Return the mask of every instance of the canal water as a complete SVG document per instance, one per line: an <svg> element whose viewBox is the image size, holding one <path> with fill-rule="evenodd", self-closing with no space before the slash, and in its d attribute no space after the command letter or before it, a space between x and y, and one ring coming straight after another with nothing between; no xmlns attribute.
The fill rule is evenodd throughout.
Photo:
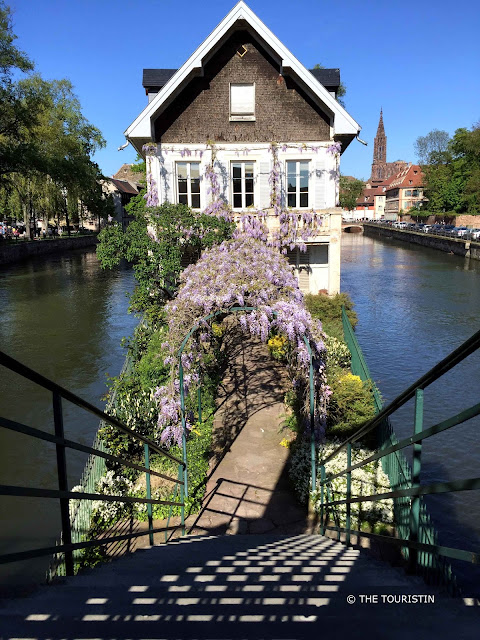
<svg viewBox="0 0 480 640"><path fill-rule="evenodd" d="M359 320L356 333L374 380L387 404L411 384L480 328L480 261L462 258L435 250L390 240L373 239L360 234L344 234L342 238L342 291L349 293L354 301ZM423 442L421 483L473 478L478 476L480 457L480 419L478 417ZM438 529L440 544L476 551L480 550L480 491L468 491L425 498ZM480 398L480 353L476 352L425 391L425 429L479 402ZM454 569L468 592L480 593L480 571L459 562ZM413 401L392 420L398 438L405 438L413 433Z"/></svg>
<svg viewBox="0 0 480 640"><path fill-rule="evenodd" d="M356 332L372 374L386 402L391 400L480 327L480 263L430 249L387 240L371 239L359 234L344 234L342 250L342 290L351 294L360 320ZM127 295L134 287L133 271L124 267L112 272L101 271L94 250L81 250L71 254L34 259L0 269L0 349L101 408L107 377L119 374L126 353L120 344L122 336L130 336L138 319L127 313ZM0 497L0 547L8 552L53 544L61 527L57 500ZM423 482L470 478L478 475L480 422L477 418L423 443ZM0 483L57 489L54 446L0 429ZM438 523L441 543L473 550L480 549L480 500L476 491L427 499L430 512ZM425 393L425 426L429 426L479 401L480 379L480 354L475 354ZM0 367L0 415L53 433L53 421L49 394ZM88 445L92 442L99 422L67 403L64 407L66 436ZM23 582L32 572L41 579L45 570L45 560L0 566L0 584ZM413 428L413 407L410 403L392 423L399 438L409 435ZM86 457L72 452L68 455L70 487L78 482ZM480 584L478 573L472 575L461 566L456 570L470 591Z"/></svg>
<svg viewBox="0 0 480 640"><path fill-rule="evenodd" d="M104 407L103 397L107 390L107 376L118 376L125 358L125 350L121 345L122 337L131 335L138 320L128 312L128 294L133 290L134 278L131 268L121 267L114 271L102 271L96 257L95 248L38 258L0 268L0 349L18 360L100 408ZM54 544L60 530L58 501L50 499L11 498L2 496L0 500L0 545L4 553ZM57 489L55 446L0 428L0 483ZM53 433L51 394L0 366L0 416ZM65 401L63 408L66 437L91 446L98 426L98 420ZM26 563L16 563L0 567L0 584L24 582L25 576L34 573L36 578L42 578L48 558ZM76 452L68 452L67 459L70 487L74 486L81 476L86 456Z"/></svg>

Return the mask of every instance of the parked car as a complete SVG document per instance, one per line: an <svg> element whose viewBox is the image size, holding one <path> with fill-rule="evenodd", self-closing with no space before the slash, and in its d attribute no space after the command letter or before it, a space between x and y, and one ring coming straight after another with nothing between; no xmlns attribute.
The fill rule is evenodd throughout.
<svg viewBox="0 0 480 640"><path fill-rule="evenodd" d="M457 237L463 237L469 234L470 230L466 227L460 227L456 228L456 233Z"/></svg>
<svg viewBox="0 0 480 640"><path fill-rule="evenodd" d="M421 230L426 233L430 231L432 229L432 225L426 224L424 224Z"/></svg>
<svg viewBox="0 0 480 640"><path fill-rule="evenodd" d="M477 240L479 240L480 238L480 229L472 229L471 231L471 235L472 239Z"/></svg>

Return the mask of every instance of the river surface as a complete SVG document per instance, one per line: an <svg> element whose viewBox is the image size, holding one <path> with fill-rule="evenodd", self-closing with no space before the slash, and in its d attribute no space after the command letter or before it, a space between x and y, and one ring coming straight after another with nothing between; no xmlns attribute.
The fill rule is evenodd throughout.
<svg viewBox="0 0 480 640"><path fill-rule="evenodd" d="M357 334L373 377L387 403L480 328L480 263L426 248L388 240L371 239L359 234L344 234L342 250L342 290L351 294L359 317ZM68 255L39 258L0 269L0 349L101 408L108 375L118 375L126 354L120 343L122 336L130 336L138 319L127 313L127 294L134 288L133 272L125 267L109 273L101 270L93 250L81 250ZM61 530L57 500L0 497L0 543L5 553L52 544ZM478 477L480 420L475 419L426 441L423 446L422 482ZM54 446L0 428L0 483L57 489ZM480 500L478 491L438 496L427 501L438 527L442 544L473 550L480 549ZM425 393L425 427L431 425L480 401L480 354L474 354ZM53 433L50 395L0 366L0 415ZM65 402L64 411L66 437L91 445L99 422ZM46 560L0 566L0 583L22 582L25 575L44 576ZM392 423L399 438L405 437L413 431L413 407L410 403ZM86 457L71 452L67 458L70 486L78 483ZM462 567L455 569L469 589L480 582L479 576L464 571Z"/></svg>
<svg viewBox="0 0 480 640"><path fill-rule="evenodd" d="M0 349L35 370L100 408L104 407L103 397L107 390L107 376L118 376L125 358L125 350L121 345L121 338L132 334L137 318L127 313L129 292L133 291L134 281L133 271L125 267L112 271L102 271L93 248L65 254L32 259L21 263L0 267ZM53 544L60 530L58 500L48 499L13 498L0 496L0 545L5 553L46 546ZM0 483L57 489L56 460L54 445L0 428ZM50 393L0 366L0 416L53 433L53 418ZM98 426L98 420L69 403L62 402L66 437L91 446ZM42 578L48 558L37 561L5 565L0 568L0 584L19 582L34 569L35 578ZM78 482L85 463L86 455L71 451L66 454L70 488Z"/></svg>
<svg viewBox="0 0 480 640"><path fill-rule="evenodd" d="M372 375L387 404L480 328L480 261L462 258L436 250L387 239L373 239L360 234L345 234L342 238L342 291L351 294L359 318L356 333ZM480 447L480 418L478 417L423 442L421 483L479 477ZM438 526L440 544L474 551L480 551L480 491L466 491L425 498L430 512ZM480 401L480 353L476 352L425 391L425 428L454 415ZM413 434L413 400L391 421L399 440ZM480 571L467 570L465 563L455 564L455 570L466 590L479 593Z"/></svg>

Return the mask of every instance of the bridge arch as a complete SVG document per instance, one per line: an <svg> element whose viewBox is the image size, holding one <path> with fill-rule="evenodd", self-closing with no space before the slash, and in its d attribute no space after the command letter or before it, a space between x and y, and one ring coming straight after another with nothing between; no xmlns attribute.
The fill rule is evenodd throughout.
<svg viewBox="0 0 480 640"><path fill-rule="evenodd" d="M342 225L342 230L347 233L363 233L363 224L359 223L347 223L349 224Z"/></svg>

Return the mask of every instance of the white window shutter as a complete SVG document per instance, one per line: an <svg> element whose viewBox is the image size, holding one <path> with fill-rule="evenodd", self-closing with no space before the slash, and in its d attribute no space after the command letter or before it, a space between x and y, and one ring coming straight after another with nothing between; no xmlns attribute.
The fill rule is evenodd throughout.
<svg viewBox="0 0 480 640"><path fill-rule="evenodd" d="M231 96L230 95L231 114L253 114L255 111L255 93L253 84L230 84Z"/></svg>
<svg viewBox="0 0 480 640"><path fill-rule="evenodd" d="M327 174L324 161L319 160L315 163L314 182L314 199L315 197L314 208L317 210L328 208L326 206L326 184Z"/></svg>
<svg viewBox="0 0 480 640"><path fill-rule="evenodd" d="M170 161L165 161L160 167L160 181L159 198L162 203L168 201L172 203L174 202L175 184L175 179L174 164Z"/></svg>
<svg viewBox="0 0 480 640"><path fill-rule="evenodd" d="M269 208L270 204L271 186L269 182L270 170L270 162L259 162L259 169L260 170L259 181L260 186L259 193L259 209Z"/></svg>

